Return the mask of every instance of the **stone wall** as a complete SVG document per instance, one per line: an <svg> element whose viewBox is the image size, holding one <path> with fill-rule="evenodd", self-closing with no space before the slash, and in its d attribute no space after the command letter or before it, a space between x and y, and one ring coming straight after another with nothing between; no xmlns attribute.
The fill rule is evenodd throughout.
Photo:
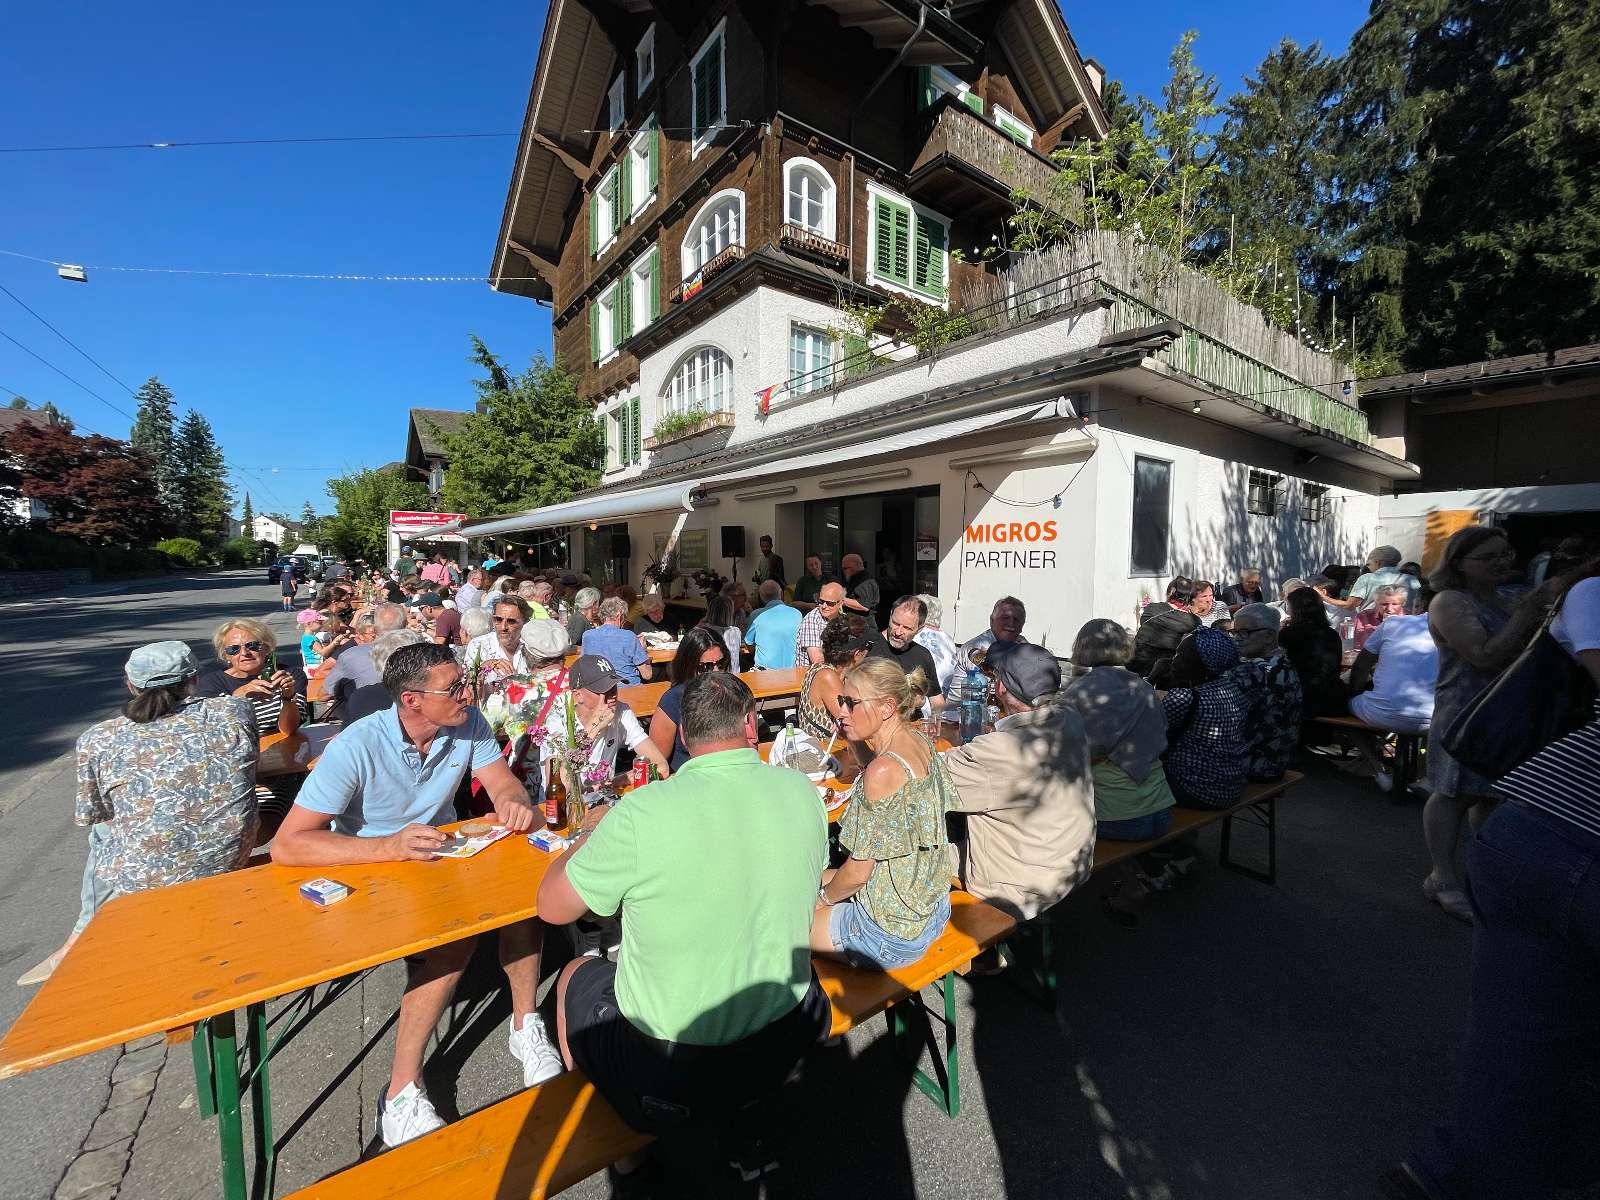
<svg viewBox="0 0 1600 1200"><path fill-rule="evenodd" d="M70 586L92 583L92 571L86 567L51 571L32 571L0 572L0 597L34 594L53 591Z"/></svg>

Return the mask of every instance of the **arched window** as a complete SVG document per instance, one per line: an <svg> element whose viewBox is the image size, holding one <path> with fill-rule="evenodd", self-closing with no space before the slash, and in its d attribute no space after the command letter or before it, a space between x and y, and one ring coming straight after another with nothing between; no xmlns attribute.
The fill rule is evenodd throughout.
<svg viewBox="0 0 1600 1200"><path fill-rule="evenodd" d="M803 158L791 158L785 164L785 222L830 240L835 239L835 185L830 175L815 161Z"/></svg>
<svg viewBox="0 0 1600 1200"><path fill-rule="evenodd" d="M683 275L686 280L730 246L743 244L744 224L744 197L742 191L731 189L715 195L708 200L692 222L683 244L682 261Z"/></svg>
<svg viewBox="0 0 1600 1200"><path fill-rule="evenodd" d="M681 414L698 408L708 413L732 410L733 362L727 354L713 346L701 346L686 353L673 372L663 390L663 411L668 414Z"/></svg>

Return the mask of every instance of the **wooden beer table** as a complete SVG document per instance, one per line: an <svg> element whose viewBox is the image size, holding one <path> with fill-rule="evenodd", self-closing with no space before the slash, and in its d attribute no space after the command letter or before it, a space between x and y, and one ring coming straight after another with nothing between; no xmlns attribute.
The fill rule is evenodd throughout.
<svg viewBox="0 0 1600 1200"><path fill-rule="evenodd" d="M805 668L787 668L776 670L756 670L740 673L739 677L749 686L757 701L776 699L793 699L798 696L805 673ZM630 707L643 722L653 715L660 698L670 686L665 682L656 682L619 688L619 699Z"/></svg>
<svg viewBox="0 0 1600 1200"><path fill-rule="evenodd" d="M240 1088L251 1093L256 1197L271 1196L275 1155L268 1065L275 1050L317 1011L314 987L438 946L535 917L537 888L554 855L535 849L522 834L512 834L468 859L293 868L270 864L116 898L100 909L63 961L0 1041L0 1081L145 1036L195 1028L192 1049L201 1117L218 1119L222 1191L227 1200L244 1200L247 1192ZM297 888L320 875L350 885L353 894L325 908L304 899ZM269 1040L266 1002L298 992L288 1027ZM235 1018L237 1010L245 1011L245 1061L242 1073Z"/></svg>
<svg viewBox="0 0 1600 1200"><path fill-rule="evenodd" d="M260 780L308 772L342 727L335 725L306 725L293 734L273 733L260 739L256 778Z"/></svg>

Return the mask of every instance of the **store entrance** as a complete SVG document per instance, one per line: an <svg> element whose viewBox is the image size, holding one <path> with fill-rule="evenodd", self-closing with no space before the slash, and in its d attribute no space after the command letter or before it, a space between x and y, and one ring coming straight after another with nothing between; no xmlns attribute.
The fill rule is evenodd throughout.
<svg viewBox="0 0 1600 1200"><path fill-rule="evenodd" d="M885 627L893 601L904 594L938 594L938 531L939 492L937 486L921 488L811 501L805 504L805 554L817 554L822 560L825 578L841 579L839 564L848 553L858 553L879 585L882 600L877 617L877 628Z"/></svg>

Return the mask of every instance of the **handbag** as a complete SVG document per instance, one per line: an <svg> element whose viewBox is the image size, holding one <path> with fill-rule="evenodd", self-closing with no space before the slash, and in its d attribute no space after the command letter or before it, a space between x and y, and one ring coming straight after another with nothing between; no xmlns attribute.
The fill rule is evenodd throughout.
<svg viewBox="0 0 1600 1200"><path fill-rule="evenodd" d="M1587 671L1578 665L1549 632L1564 600L1564 595L1547 615L1538 632L1517 658L1452 721L1442 734L1442 748L1463 766L1497 780L1550 744L1589 721L1595 698L1595 686Z"/></svg>

